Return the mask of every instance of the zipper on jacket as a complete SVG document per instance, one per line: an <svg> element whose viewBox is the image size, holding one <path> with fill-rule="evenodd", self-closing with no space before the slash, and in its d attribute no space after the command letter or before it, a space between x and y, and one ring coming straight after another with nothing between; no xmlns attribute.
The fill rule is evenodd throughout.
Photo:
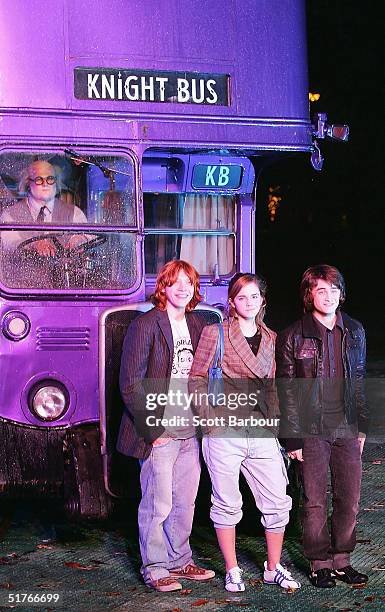
<svg viewBox="0 0 385 612"><path fill-rule="evenodd" d="M347 328L345 326L344 328L342 340L342 357L344 372L344 414L347 421L348 419L348 408L350 398L348 396L349 391L348 390L348 386L347 382L348 378L351 378L351 370L350 365L347 354L346 345Z"/></svg>
<svg viewBox="0 0 385 612"><path fill-rule="evenodd" d="M349 361L347 356L346 343L346 333L347 329L345 327L344 330L342 340L342 357L344 369L344 377L347 378L351 378L351 370Z"/></svg>
<svg viewBox="0 0 385 612"><path fill-rule="evenodd" d="M322 434L323 432L323 405L321 399L323 396L323 379L319 370L319 362L323 363L323 345L322 341L318 341L317 339L312 339L315 344L316 348L314 362L315 360L315 379L319 378L319 395L318 397L320 413L319 428L319 433Z"/></svg>

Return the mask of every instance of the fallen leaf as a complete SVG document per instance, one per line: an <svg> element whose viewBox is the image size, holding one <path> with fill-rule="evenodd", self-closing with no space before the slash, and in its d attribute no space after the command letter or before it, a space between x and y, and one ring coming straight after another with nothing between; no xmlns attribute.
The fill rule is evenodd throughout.
<svg viewBox="0 0 385 612"><path fill-rule="evenodd" d="M299 589L295 588L288 588L287 590L286 588L286 593L288 594L292 594L296 592Z"/></svg>
<svg viewBox="0 0 385 612"><path fill-rule="evenodd" d="M196 607L205 605L210 602L209 601L208 599L199 599L201 600L197 600L191 604L192 607Z"/></svg>
<svg viewBox="0 0 385 612"><path fill-rule="evenodd" d="M186 589L188 588L180 590L178 594L183 595L187 595L191 593L192 591L192 589Z"/></svg>
<svg viewBox="0 0 385 612"><path fill-rule="evenodd" d="M371 539L357 539L356 542L358 543L365 544L369 544L371 543Z"/></svg>
<svg viewBox="0 0 385 612"><path fill-rule="evenodd" d="M9 555L10 556L0 557L0 565L13 565L17 563L17 562L16 558Z"/></svg>
<svg viewBox="0 0 385 612"><path fill-rule="evenodd" d="M219 605L231 604L234 606L242 607L249 606L251 602L240 597L233 597L231 598L221 599L217 599L216 598L215 603Z"/></svg>
<svg viewBox="0 0 385 612"><path fill-rule="evenodd" d="M0 565L13 565L19 562L20 561L28 561L29 559L26 555L30 554L30 553L34 552L34 550L30 550L19 554L15 552L10 553L4 557L0 557Z"/></svg>
<svg viewBox="0 0 385 612"><path fill-rule="evenodd" d="M354 584L350 587L353 589L365 589L367 586L367 584L365 583L361 584Z"/></svg>
<svg viewBox="0 0 385 612"><path fill-rule="evenodd" d="M53 549L53 546L44 544L40 544L35 548L40 549L51 549L49 550Z"/></svg>
<svg viewBox="0 0 385 612"><path fill-rule="evenodd" d="M121 592L106 592L105 594L106 596L113 597L118 596L122 594Z"/></svg>
<svg viewBox="0 0 385 612"><path fill-rule="evenodd" d="M88 571L97 569L97 566L93 565L94 566L87 566L77 562L65 562L64 565L68 567L77 569L81 570L85 570Z"/></svg>

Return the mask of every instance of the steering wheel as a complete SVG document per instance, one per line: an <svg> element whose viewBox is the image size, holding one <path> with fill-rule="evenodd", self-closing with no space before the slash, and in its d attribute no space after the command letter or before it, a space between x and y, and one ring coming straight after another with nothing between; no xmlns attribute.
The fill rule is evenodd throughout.
<svg viewBox="0 0 385 612"><path fill-rule="evenodd" d="M68 250L69 255L75 255L83 252L88 251L94 248L97 248L106 242L107 236L103 234L91 234L95 236L95 237L76 246Z"/></svg>
<svg viewBox="0 0 385 612"><path fill-rule="evenodd" d="M34 242L45 240L51 240L55 247L56 251L56 257L61 258L65 256L74 256L85 251L87 251L100 246L106 242L107 238L104 234L98 234L93 238L74 247L66 250L58 239L65 234L62 232L51 232L43 235L32 237L23 241L18 245L17 250L23 252L28 245Z"/></svg>
<svg viewBox="0 0 385 612"><path fill-rule="evenodd" d="M91 234L93 238L86 240L72 248L64 248L59 239L66 234L63 232L53 232L42 235L32 237L25 240L19 244L15 252L21 253L25 256L36 257L40 260L44 259L51 270L53 277L57 280L53 280L55 287L71 287L71 275L75 275L74 278L83 270L83 288L85 285L86 274L94 269L91 263L92 257L84 257L84 253L100 246L106 242L107 238L106 234ZM44 240L51 240L56 252L48 258L40 255L34 251L30 251L26 248L32 243Z"/></svg>
<svg viewBox="0 0 385 612"><path fill-rule="evenodd" d="M58 239L58 237L61 237L65 234L62 232L54 232L41 235L32 237L21 242L17 247L17 251L26 252L25 249L30 243L46 240L50 240L54 244L56 251L56 256L60 257L64 256L65 252L64 248Z"/></svg>

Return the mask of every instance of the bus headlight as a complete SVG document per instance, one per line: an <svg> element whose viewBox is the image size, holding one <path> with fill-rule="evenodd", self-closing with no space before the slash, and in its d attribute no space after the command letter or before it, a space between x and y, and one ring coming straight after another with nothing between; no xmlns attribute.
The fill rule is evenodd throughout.
<svg viewBox="0 0 385 612"><path fill-rule="evenodd" d="M46 421L53 421L58 419L63 416L67 409L69 404L69 399L68 394L63 386L54 381L52 381L49 385L48 380L45 385L34 389L30 396L30 405L31 409L37 418Z"/></svg>
<svg viewBox="0 0 385 612"><path fill-rule="evenodd" d="M21 340L27 336L30 330L30 323L29 319L26 315L21 312L17 311L9 311L3 317L1 325L3 334L10 340L15 341Z"/></svg>

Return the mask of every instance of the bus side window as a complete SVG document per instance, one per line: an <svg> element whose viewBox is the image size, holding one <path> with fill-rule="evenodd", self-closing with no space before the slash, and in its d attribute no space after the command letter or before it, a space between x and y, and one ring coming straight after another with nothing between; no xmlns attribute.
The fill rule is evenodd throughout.
<svg viewBox="0 0 385 612"><path fill-rule="evenodd" d="M197 269L200 274L209 275L215 274L228 275L233 271L235 264L235 220L236 200L234 196L189 193L177 194L166 194L144 193L144 213L146 233L145 244L145 258L147 274L156 274L163 265L171 259L178 258L189 261ZM159 233L162 228L168 229L167 233ZM173 234L168 231L174 229Z"/></svg>

